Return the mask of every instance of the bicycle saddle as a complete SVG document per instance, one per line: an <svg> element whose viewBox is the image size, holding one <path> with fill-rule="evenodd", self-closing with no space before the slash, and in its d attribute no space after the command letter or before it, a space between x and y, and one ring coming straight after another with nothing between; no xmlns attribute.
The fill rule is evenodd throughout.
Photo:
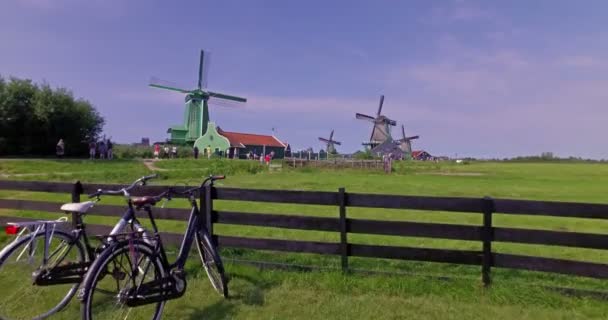
<svg viewBox="0 0 608 320"><path fill-rule="evenodd" d="M146 205L154 205L156 204L156 200L155 197L149 196L145 196L141 197L135 197L131 198L132 203L136 206L139 207Z"/></svg>
<svg viewBox="0 0 608 320"><path fill-rule="evenodd" d="M67 203L62 205L60 209L63 211L70 212L86 213L87 211L95 205L95 201L85 201L87 202L73 203Z"/></svg>

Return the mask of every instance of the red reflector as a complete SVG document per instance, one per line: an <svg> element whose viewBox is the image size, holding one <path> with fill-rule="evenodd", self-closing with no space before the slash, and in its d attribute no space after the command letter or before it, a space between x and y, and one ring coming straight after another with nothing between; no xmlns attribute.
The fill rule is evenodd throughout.
<svg viewBox="0 0 608 320"><path fill-rule="evenodd" d="M15 235L19 232L20 228L18 226L12 225L8 225L5 227L5 231L7 235Z"/></svg>

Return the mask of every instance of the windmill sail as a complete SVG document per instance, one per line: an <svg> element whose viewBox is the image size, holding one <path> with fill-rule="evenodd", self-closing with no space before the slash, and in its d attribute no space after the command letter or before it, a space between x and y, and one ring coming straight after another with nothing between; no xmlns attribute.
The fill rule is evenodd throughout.
<svg viewBox="0 0 608 320"><path fill-rule="evenodd" d="M217 93L209 91L209 97L215 99L220 99L233 101L245 103L247 100L248 99L230 95L219 93Z"/></svg>
<svg viewBox="0 0 608 320"><path fill-rule="evenodd" d="M377 116L380 116L381 115L381 111L383 106L384 99L384 95L381 95L379 106L377 113Z"/></svg>
<svg viewBox="0 0 608 320"><path fill-rule="evenodd" d="M203 79L204 61L204 57L205 53L204 50L201 50L200 55L199 67L198 78L198 85L197 87L200 91L203 87Z"/></svg>
<svg viewBox="0 0 608 320"><path fill-rule="evenodd" d="M375 121L375 118L370 116L358 113L356 113L356 119L366 120L373 121L371 122Z"/></svg>
<svg viewBox="0 0 608 320"><path fill-rule="evenodd" d="M149 86L168 90L175 91L182 93L188 93L191 91L177 87L179 86L175 84L174 83L154 77L151 77L150 81L149 82Z"/></svg>
<svg viewBox="0 0 608 320"><path fill-rule="evenodd" d="M204 89L208 87L208 77L212 58L212 54L208 51L201 50L201 55L199 63L199 75L198 73L199 79L199 89Z"/></svg>

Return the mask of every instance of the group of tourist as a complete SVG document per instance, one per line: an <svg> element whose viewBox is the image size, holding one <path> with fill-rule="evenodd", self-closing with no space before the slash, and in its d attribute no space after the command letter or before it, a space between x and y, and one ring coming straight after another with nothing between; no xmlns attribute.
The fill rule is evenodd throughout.
<svg viewBox="0 0 608 320"><path fill-rule="evenodd" d="M113 144L110 139L103 139L97 142L92 140L89 144L89 155L91 160L95 159L97 156L101 159L106 159L110 160L113 159Z"/></svg>
<svg viewBox="0 0 608 320"><path fill-rule="evenodd" d="M105 138L98 142L93 141L89 142L89 153L90 159L95 159L98 155L99 159L106 159L110 160L113 159L113 144L110 139L105 139ZM56 145L56 156L59 158L63 158L65 154L65 143L63 139L59 139L58 143Z"/></svg>
<svg viewBox="0 0 608 320"><path fill-rule="evenodd" d="M164 145L161 149L161 146L158 144L154 144L154 157L155 159L164 158L177 158L178 154L178 151L177 146L173 145L170 149L168 145Z"/></svg>
<svg viewBox="0 0 608 320"><path fill-rule="evenodd" d="M247 159L252 160L254 160L259 159L260 163L264 164L269 165L272 160L273 159L275 154L274 151L271 152L265 155L262 154L258 155L250 151L247 155Z"/></svg>

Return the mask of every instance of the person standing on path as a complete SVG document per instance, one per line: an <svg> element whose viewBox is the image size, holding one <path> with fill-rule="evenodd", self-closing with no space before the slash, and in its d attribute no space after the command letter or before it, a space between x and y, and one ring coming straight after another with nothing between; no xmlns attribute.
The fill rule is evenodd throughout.
<svg viewBox="0 0 608 320"><path fill-rule="evenodd" d="M65 150L65 145L63 139L59 139L59 140L56 146L56 154L58 158L63 158Z"/></svg>
<svg viewBox="0 0 608 320"><path fill-rule="evenodd" d="M160 147L159 144L155 144L154 147L154 158L157 159L159 158L160 151Z"/></svg>
<svg viewBox="0 0 608 320"><path fill-rule="evenodd" d="M108 139L107 142L107 158L108 160L112 160L113 158L113 145L110 139Z"/></svg>
<svg viewBox="0 0 608 320"><path fill-rule="evenodd" d="M174 145L172 148L171 153L171 157L173 158L177 158L177 146Z"/></svg>
<svg viewBox="0 0 608 320"><path fill-rule="evenodd" d="M106 152L106 146L103 140L99 142L98 148L99 158L103 160L104 158L105 160Z"/></svg>
<svg viewBox="0 0 608 320"><path fill-rule="evenodd" d="M96 153L96 143L93 141L92 140L89 144L89 149L90 159L93 160L95 159Z"/></svg>
<svg viewBox="0 0 608 320"><path fill-rule="evenodd" d="M199 150L197 146L194 146L193 151L194 155L194 159L198 159L199 154Z"/></svg>

